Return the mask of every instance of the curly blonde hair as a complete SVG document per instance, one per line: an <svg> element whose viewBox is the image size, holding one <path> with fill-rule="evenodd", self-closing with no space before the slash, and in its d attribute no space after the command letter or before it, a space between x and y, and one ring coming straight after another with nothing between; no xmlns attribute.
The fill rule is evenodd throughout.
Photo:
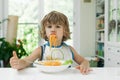
<svg viewBox="0 0 120 80"><path fill-rule="evenodd" d="M62 41L66 41L66 40L70 39L70 34L69 23L67 17L62 13L55 11L53 11L51 12L46 15L45 16L42 20L41 23L41 30L40 31L41 37L47 41L48 41L48 39L46 35L45 26L47 23L54 24L59 24L63 26L64 27L63 30L64 28L64 33Z"/></svg>

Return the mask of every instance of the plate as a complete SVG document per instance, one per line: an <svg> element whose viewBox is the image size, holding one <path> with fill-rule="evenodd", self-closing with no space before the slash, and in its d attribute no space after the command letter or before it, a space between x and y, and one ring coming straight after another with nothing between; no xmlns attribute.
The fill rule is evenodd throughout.
<svg viewBox="0 0 120 80"><path fill-rule="evenodd" d="M53 72L51 73L56 72L60 72L65 70L71 65L67 65L55 66L46 66L40 65L36 65L36 66L39 70L43 72L49 72L49 73Z"/></svg>
<svg viewBox="0 0 120 80"><path fill-rule="evenodd" d="M38 64L34 65L39 69L39 71L52 73L51 72L53 73L54 72L60 72L65 70L71 66L71 64L68 64L56 66L48 66L40 64L41 65ZM64 63L64 61L60 61L63 63Z"/></svg>

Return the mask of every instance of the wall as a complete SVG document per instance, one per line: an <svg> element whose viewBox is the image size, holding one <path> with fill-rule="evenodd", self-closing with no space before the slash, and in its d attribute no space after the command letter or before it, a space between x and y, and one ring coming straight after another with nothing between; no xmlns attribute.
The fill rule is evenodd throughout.
<svg viewBox="0 0 120 80"><path fill-rule="evenodd" d="M84 0L80 0L80 8L78 8L80 11L79 16L80 14L80 21L79 19L80 23L76 23L80 25L81 26L77 26L79 27L77 31L75 32L79 31L80 33L73 36L77 36L78 39L74 42L76 42L78 43L74 46L76 47L78 52L83 56L94 56L95 54L95 21L96 23L95 18L95 14L96 16L95 11L95 0L91 0L91 2L89 3L84 3ZM79 44L78 42L77 40L79 40ZM80 48L77 48L78 47Z"/></svg>

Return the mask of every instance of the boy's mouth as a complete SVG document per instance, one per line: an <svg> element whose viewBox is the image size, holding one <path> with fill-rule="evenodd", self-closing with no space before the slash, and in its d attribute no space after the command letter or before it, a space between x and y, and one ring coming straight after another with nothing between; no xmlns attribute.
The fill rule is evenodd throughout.
<svg viewBox="0 0 120 80"><path fill-rule="evenodd" d="M49 37L52 36L53 38L53 35L56 39L57 37L55 33L51 33Z"/></svg>
<svg viewBox="0 0 120 80"><path fill-rule="evenodd" d="M57 33L53 32L49 35L57 35L55 34Z"/></svg>

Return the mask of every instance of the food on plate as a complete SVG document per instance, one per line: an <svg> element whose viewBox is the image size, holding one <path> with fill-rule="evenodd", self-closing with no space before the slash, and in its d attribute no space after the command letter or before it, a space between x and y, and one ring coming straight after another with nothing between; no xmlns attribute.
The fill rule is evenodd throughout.
<svg viewBox="0 0 120 80"><path fill-rule="evenodd" d="M50 37L49 41L50 43L50 47L58 45L57 44L57 38L55 34L51 34Z"/></svg>
<svg viewBox="0 0 120 80"><path fill-rule="evenodd" d="M71 62L72 62L72 60L43 60L38 62L39 64L36 64L36 67L38 67L39 70L43 72L54 73L54 72L60 72L60 71L63 71L66 70L67 68L71 67ZM41 64L39 65L39 64Z"/></svg>
<svg viewBox="0 0 120 80"><path fill-rule="evenodd" d="M61 61L57 60L45 60L47 61L42 61L42 65L47 66L58 66L62 65ZM40 64L41 64L41 63L40 62Z"/></svg>
<svg viewBox="0 0 120 80"><path fill-rule="evenodd" d="M74 62L70 59L71 60L66 60L66 61L62 63L62 65L66 65L71 64Z"/></svg>
<svg viewBox="0 0 120 80"><path fill-rule="evenodd" d="M72 64L74 62L71 60L64 60L66 61L60 60L45 60L43 61L39 61L39 64L41 64L45 66L55 66L68 65Z"/></svg>

